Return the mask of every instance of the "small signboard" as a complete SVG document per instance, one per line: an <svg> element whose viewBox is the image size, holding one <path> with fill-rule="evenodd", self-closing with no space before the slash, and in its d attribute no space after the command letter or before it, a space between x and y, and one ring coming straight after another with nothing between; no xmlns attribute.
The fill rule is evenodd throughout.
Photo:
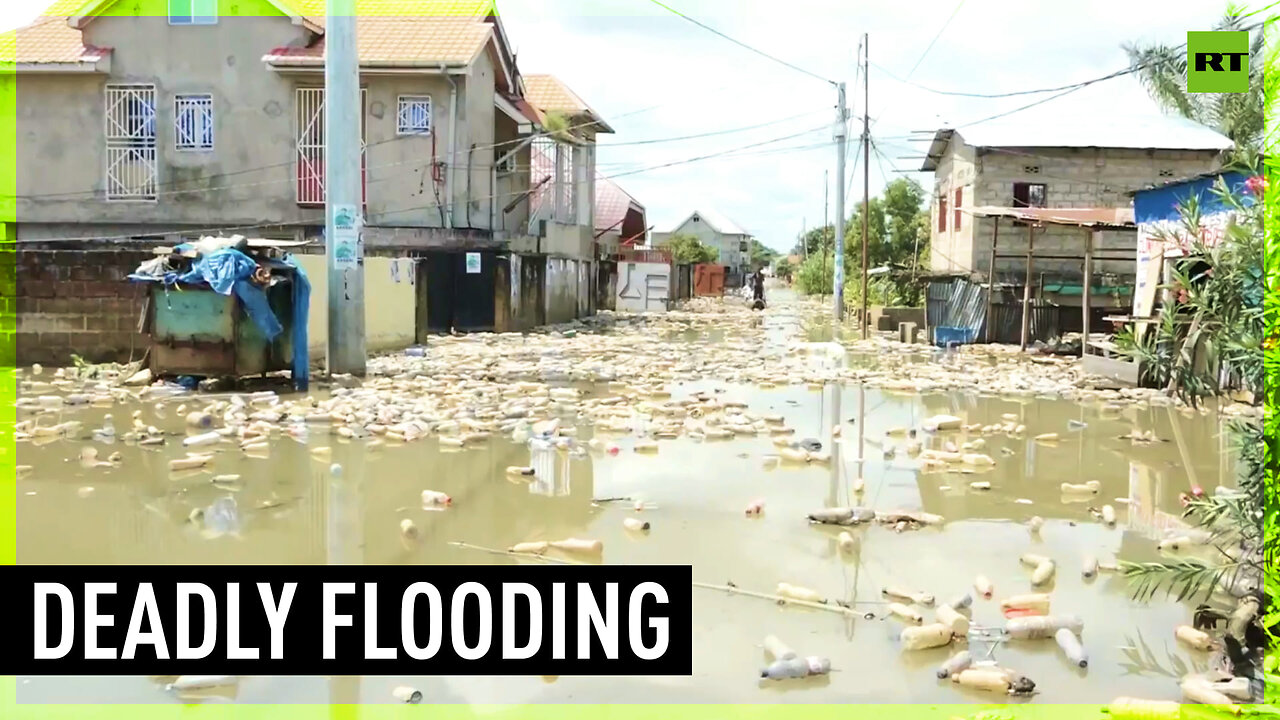
<svg viewBox="0 0 1280 720"><path fill-rule="evenodd" d="M358 268L361 252L359 235L360 231L359 227L360 221L358 208L354 205L335 205L333 213L334 233L331 257L335 268L344 269Z"/></svg>
<svg viewBox="0 0 1280 720"><path fill-rule="evenodd" d="M465 259L466 265L466 274L481 274L481 254L479 253L468 252Z"/></svg>

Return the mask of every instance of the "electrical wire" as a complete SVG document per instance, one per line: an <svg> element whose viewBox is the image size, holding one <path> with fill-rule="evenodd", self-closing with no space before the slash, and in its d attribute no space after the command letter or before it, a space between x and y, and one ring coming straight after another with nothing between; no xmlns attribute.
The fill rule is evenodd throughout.
<svg viewBox="0 0 1280 720"><path fill-rule="evenodd" d="M199 235L228 231L312 226L321 224L313 220L224 225L195 229L188 226L149 230L144 233L134 233L111 236L87 236L1 241L0 245L33 244L68 242L127 240L168 234ZM825 124L816 128L749 144L715 153L696 156L643 168L606 175L599 175L597 179L610 180L620 177L723 157L738 157L746 154L739 151L760 147L809 134L829 127ZM446 205L446 203L430 203L410 206L370 214L371 224L376 224L389 216L418 211L427 211ZM526 190L510 192L472 198L472 202L512 198L532 193ZM830 146L830 141L819 144L794 148L771 148L773 152L793 151Z"/></svg>
<svg viewBox="0 0 1280 720"><path fill-rule="evenodd" d="M722 38L758 55L810 77L834 85L838 84L833 81L777 57L734 38L716 29L686 15L659 0L649 0L654 4Z"/></svg>

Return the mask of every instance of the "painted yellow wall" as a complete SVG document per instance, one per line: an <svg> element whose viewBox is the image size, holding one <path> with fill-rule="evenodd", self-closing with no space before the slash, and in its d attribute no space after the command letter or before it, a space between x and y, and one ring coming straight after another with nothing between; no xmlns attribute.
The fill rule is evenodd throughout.
<svg viewBox="0 0 1280 720"><path fill-rule="evenodd" d="M374 351L406 347L415 342L415 302L413 261L406 258L365 257L365 303L366 343L368 351ZM324 255L295 255L296 259L307 274L312 286L308 331L310 352L314 358L322 358L327 346L327 276Z"/></svg>

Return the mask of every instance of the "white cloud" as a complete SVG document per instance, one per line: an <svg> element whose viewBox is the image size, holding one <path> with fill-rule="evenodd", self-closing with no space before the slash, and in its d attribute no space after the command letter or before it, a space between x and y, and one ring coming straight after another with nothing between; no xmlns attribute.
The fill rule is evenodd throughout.
<svg viewBox="0 0 1280 720"><path fill-rule="evenodd" d="M556 73L611 123L618 134L604 140L598 158L604 175L705 155L813 128L834 117L835 93L827 84L767 60L643 0L497 0L524 71ZM1100 76L1126 66L1122 42L1142 40L1181 44L1188 30L1208 29L1221 13L1221 6L1151 0L1005 3L994 0L967 0L909 80L926 87L967 92L997 92L1062 85ZM773 0L669 0L669 5L733 37L823 77L849 83L850 107L862 114L862 83L854 84L857 47L863 32L869 33L871 62L904 78L956 6L956 0L862 3L810 0ZM834 188L835 148L763 153L768 148L793 148L829 141L829 128L806 136L759 147L740 157L720 157L617 178L621 185L648 207L650 223L664 230L698 206L714 207L755 232L762 241L780 249L790 248L803 220L816 226L823 216L822 171L830 171ZM921 154L922 144L906 142L907 132L970 121L1013 109L1046 96L981 99L938 96L895 81L873 65L870 77L872 132L889 161L871 159L871 192L920 162L899 157ZM1014 117L1030 122L1042 112L1069 116L1152 112L1153 107L1140 85L1128 77L1097 84ZM608 147L608 143L676 136L754 125L808 111L815 114L769 127L682 142ZM48 0L7 0L0 5L0 28L18 27L39 14ZM858 168L847 213L861 197L861 159ZM860 121L851 134L849 169L853 169Z"/></svg>

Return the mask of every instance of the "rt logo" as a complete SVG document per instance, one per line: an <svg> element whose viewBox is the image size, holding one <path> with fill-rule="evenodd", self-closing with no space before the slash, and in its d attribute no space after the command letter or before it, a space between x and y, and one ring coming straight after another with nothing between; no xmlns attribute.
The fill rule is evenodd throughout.
<svg viewBox="0 0 1280 720"><path fill-rule="evenodd" d="M1249 49L1250 43L1248 31L1189 31L1187 45L1187 91L1193 93L1244 93L1249 91Z"/></svg>

